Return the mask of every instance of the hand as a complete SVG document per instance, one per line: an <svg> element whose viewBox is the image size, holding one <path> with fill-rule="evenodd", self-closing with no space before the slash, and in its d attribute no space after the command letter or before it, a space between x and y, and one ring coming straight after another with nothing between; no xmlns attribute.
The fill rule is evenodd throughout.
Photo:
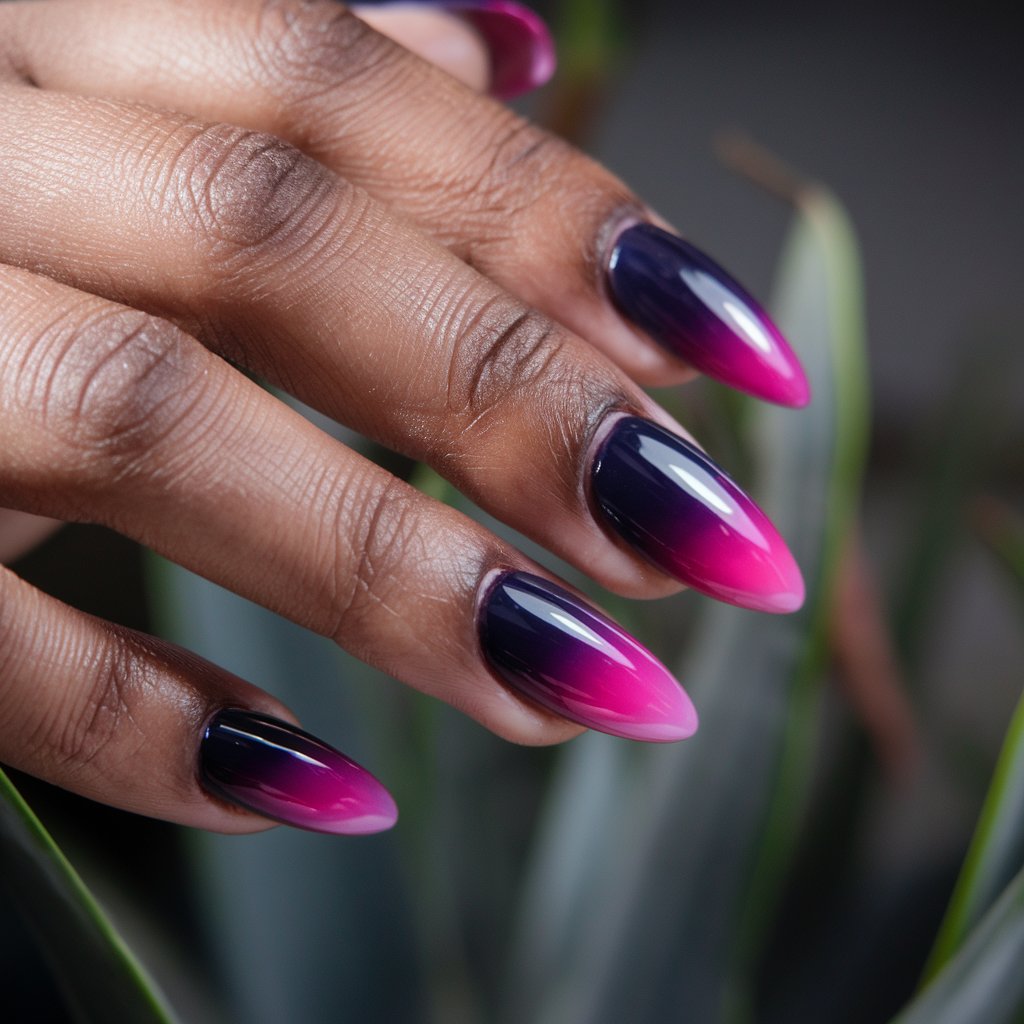
<svg viewBox="0 0 1024 1024"><path fill-rule="evenodd" d="M656 597L688 584L716 597L768 611L791 611L803 598L799 570L766 517L637 385L685 381L696 367L766 399L803 405L807 386L792 352L752 299L714 263L670 233L621 183L586 157L389 40L335 3L295 0L49 0L0 4L0 506L62 519L97 521L323 635L408 684L451 703L510 741L556 743L586 727L657 742L690 735L697 721L683 690L637 642L500 539L337 443L251 381L236 365L381 443L431 465L485 509L622 595ZM0 568L0 760L109 804L218 831L256 831L270 818L329 831L373 831L395 820L389 796L368 774L305 733L274 698L177 648L71 611ZM472 62L456 58L451 69L473 81Z"/></svg>

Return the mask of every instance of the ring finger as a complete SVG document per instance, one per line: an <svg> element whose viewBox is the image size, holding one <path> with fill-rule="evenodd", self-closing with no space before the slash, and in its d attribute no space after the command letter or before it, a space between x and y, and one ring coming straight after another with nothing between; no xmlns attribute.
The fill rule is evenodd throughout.
<svg viewBox="0 0 1024 1024"><path fill-rule="evenodd" d="M481 505L615 590L641 595L665 593L673 577L726 600L778 612L798 605L803 588L789 551L760 511L702 454L655 423L673 424L643 392L593 348L534 311L315 161L273 137L133 106L63 96L17 85L5 87L0 115L0 257L135 307L173 318L214 348L342 422L430 464ZM628 428L615 419L620 411L640 416Z"/></svg>

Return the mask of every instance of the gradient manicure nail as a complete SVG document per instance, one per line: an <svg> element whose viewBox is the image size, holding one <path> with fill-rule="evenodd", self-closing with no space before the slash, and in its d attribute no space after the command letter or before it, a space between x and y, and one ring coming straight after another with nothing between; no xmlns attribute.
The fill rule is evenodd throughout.
<svg viewBox="0 0 1024 1024"><path fill-rule="evenodd" d="M317 738L285 722L263 714L240 709L224 709L210 720L200 745L200 776L203 786L213 794L263 816L307 830L339 834L365 834L387 830L397 821L397 807L387 790L363 768Z"/></svg>
<svg viewBox="0 0 1024 1024"><path fill-rule="evenodd" d="M489 54L491 78L489 93L498 99L509 100L527 93L547 83L554 73L556 66L555 46L550 31L541 17L530 8L511 0L388 0L384 3L352 5L357 12L370 12L380 9L433 9L459 17L473 28L483 40Z"/></svg>
<svg viewBox="0 0 1024 1024"><path fill-rule="evenodd" d="M546 24L534 11L524 5L506 0L444 0L440 5L446 10L463 18L483 37L490 53L492 78L489 92L498 99L509 100L529 92L547 83L554 73L556 65L555 46Z"/></svg>
<svg viewBox="0 0 1024 1024"><path fill-rule="evenodd" d="M668 742L692 736L697 727L697 715L688 697L666 668L615 623L546 579L522 572L509 572L499 577L486 594L481 608L479 626L482 648L489 664L506 683L530 699L564 717L598 731L637 740Z"/></svg>
<svg viewBox="0 0 1024 1024"><path fill-rule="evenodd" d="M769 612L791 612L803 605L804 581L791 553L767 517L719 467L695 446L649 421L634 417L624 417L617 421L597 452L592 472L592 496L607 524L665 572L707 594L734 604Z"/></svg>
<svg viewBox="0 0 1024 1024"><path fill-rule="evenodd" d="M798 407L806 405L811 395L802 367L787 342L755 299L704 253L675 235L644 222L626 229L618 238L609 261L608 282L618 310L660 344L706 374L744 392L783 405Z"/></svg>

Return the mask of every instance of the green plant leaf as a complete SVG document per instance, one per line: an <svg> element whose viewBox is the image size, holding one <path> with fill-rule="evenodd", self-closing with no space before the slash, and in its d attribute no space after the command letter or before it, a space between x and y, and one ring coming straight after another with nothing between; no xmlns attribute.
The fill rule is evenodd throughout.
<svg viewBox="0 0 1024 1024"><path fill-rule="evenodd" d="M896 1018L893 1024L1020 1024L1024 1019L1024 869L1022 869L971 933L964 945L910 1006Z"/></svg>
<svg viewBox="0 0 1024 1024"><path fill-rule="evenodd" d="M743 1015L751 954L771 912L796 831L813 740L816 685L822 664L829 599L842 544L857 505L866 440L866 382L859 259L852 230L839 204L821 188L802 186L791 194L798 208L781 269L777 317L804 361L816 400L809 410L800 413L751 404L746 421L763 484L755 491L792 546L808 582L808 602L800 614L780 618L709 604L682 678L695 697L703 726L695 739L670 748L633 750L608 766L604 738L573 744L565 757L529 878L508 989L509 1021L578 1024L662 1022L667 1019L714 1021ZM585 871L590 881L556 902L544 896L572 883L572 871ZM602 793L579 796L569 777L587 778L605 779ZM558 957L543 974L543 957Z"/></svg>
<svg viewBox="0 0 1024 1024"><path fill-rule="evenodd" d="M562 0L557 11L556 31L560 58L559 76L561 80L571 83L603 78L614 64L622 45L621 13L617 0Z"/></svg>
<svg viewBox="0 0 1024 1024"><path fill-rule="evenodd" d="M1024 868L1024 697L1022 697L1013 716L962 872L956 886L925 972L925 980L930 981L956 953L971 930L989 910L1012 878Z"/></svg>
<svg viewBox="0 0 1024 1024"><path fill-rule="evenodd" d="M133 954L81 879L5 773L0 770L0 879L35 936L75 1019L90 1024L152 1024L173 1022L174 1018L161 993Z"/></svg>

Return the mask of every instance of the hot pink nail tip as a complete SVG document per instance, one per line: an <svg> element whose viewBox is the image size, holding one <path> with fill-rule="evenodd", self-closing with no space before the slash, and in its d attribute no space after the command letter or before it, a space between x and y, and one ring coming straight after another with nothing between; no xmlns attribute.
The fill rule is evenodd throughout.
<svg viewBox="0 0 1024 1024"><path fill-rule="evenodd" d="M516 571L502 576L491 588L481 609L480 630L482 646L490 664L507 683L542 706L585 726L620 737L651 742L673 742L690 736L697 730L697 715L690 699L671 674L653 655L612 621L546 579Z"/></svg>
<svg viewBox="0 0 1024 1024"><path fill-rule="evenodd" d="M670 575L711 596L756 610L778 613L796 611L803 603L805 595L803 577L788 547L764 512L705 454L690 443L655 424L637 417L623 417L613 428L598 452L592 472L593 495L602 515L619 534Z"/></svg>
<svg viewBox="0 0 1024 1024"><path fill-rule="evenodd" d="M759 303L716 263L688 242L654 225L641 223L627 228L617 240L609 264L609 286L619 310L658 342L708 375L757 397L791 407L804 407L810 400L810 386L797 356Z"/></svg>
<svg viewBox="0 0 1024 1024"><path fill-rule="evenodd" d="M554 43L548 27L538 14L524 5L506 0L484 0L480 2L448 0L441 5L470 23L486 41L491 56L492 70L491 94L500 99L508 100L532 91L548 82L556 69L556 55Z"/></svg>
<svg viewBox="0 0 1024 1024"><path fill-rule="evenodd" d="M397 806L388 791L365 769L319 739L286 722L256 712L229 708L217 713L206 728L200 751L200 774L205 787L217 795L266 817L297 827L320 832L353 835L375 833L391 828L398 818Z"/></svg>

